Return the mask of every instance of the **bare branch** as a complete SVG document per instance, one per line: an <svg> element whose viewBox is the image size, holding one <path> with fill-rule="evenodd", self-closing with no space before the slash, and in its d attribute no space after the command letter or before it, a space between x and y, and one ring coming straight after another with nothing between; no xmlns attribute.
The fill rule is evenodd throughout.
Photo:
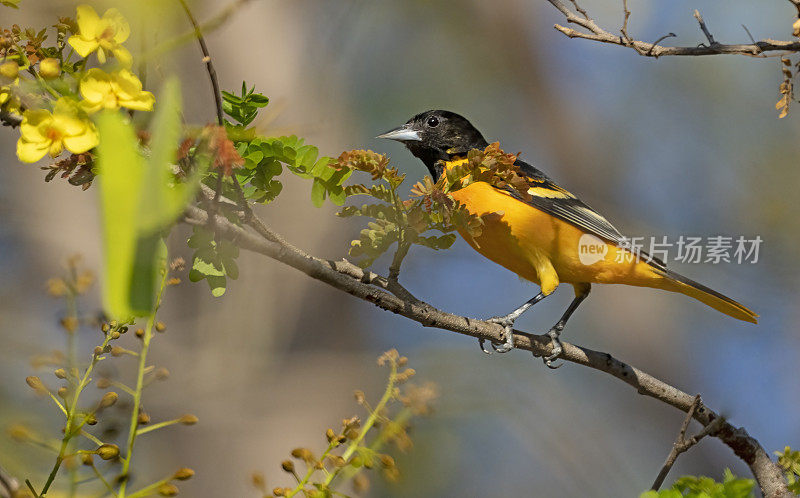
<svg viewBox="0 0 800 498"><path fill-rule="evenodd" d="M385 310L395 313L415 321L426 327L434 327L497 343L503 342L503 327L492 322L450 314L417 299L409 300L391 290L385 278L363 270L346 261L333 262L314 257L287 243L277 242L257 235L232 223L218 214L215 226L220 236L230 239L244 249L262 254L288 265L314 278ZM734 427L713 411L701 404L695 408L692 417L706 427L718 420L714 426L694 438L698 439L707 434L717 437L733 450L736 455L748 465L767 498L790 496L781 470L756 439L750 436L744 428ZM635 388L641 394L651 397L688 413L696 402L694 397L642 371L615 358L611 355L563 342L562 359L607 373ZM551 353L550 336L536 335L514 330L515 348L531 352L537 358ZM185 222L196 225L207 225L209 214L198 207L188 207Z"/></svg>
<svg viewBox="0 0 800 498"><path fill-rule="evenodd" d="M657 58L663 56L693 56L731 54L743 55L755 57L767 57L767 52L800 52L800 41L782 41L770 39L766 39L746 44L724 44L716 42L711 35L701 18L698 19L702 30L711 45L689 46L663 46L658 44L665 38L675 36L672 32L653 43L630 39L627 35L627 4L622 5L626 12L623 27L624 31L623 36L617 36L602 28L588 16L581 17L573 11L561 0L546 0L563 14L568 23L575 24L585 29L589 33L557 24L553 25L555 29L571 38L580 38L598 42L622 46L631 48L641 55ZM800 0L789 0L794 4L800 9Z"/></svg>

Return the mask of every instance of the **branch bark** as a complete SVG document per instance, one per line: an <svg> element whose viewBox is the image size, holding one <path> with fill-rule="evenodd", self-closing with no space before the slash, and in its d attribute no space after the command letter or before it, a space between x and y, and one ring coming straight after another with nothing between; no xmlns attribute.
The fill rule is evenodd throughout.
<svg viewBox="0 0 800 498"><path fill-rule="evenodd" d="M503 327L495 323L456 315L440 310L419 299L402 297L407 291L403 287L393 293L386 278L364 270L346 261L331 261L314 257L275 236L275 240L254 233L232 223L222 216L217 215L213 224L219 235L237 243L241 248L268 256L331 286L383 309L411 319L426 327L433 327L499 343L503 342ZM699 401L691 416L705 427L713 423L715 432L711 435L718 438L749 466L764 495L769 498L782 498L790 496L782 471L756 439L749 435L744 428L733 426ZM655 399L688 413L696 398L606 353L563 342L561 359L609 374L636 389L638 393ZM536 335L514 330L515 347L540 357L551 354L550 338L546 335ZM209 213L192 205L186 210L185 221L191 225L209 226Z"/></svg>
<svg viewBox="0 0 800 498"><path fill-rule="evenodd" d="M579 9L580 15L571 9L561 0L547 0L563 15L568 23L575 24L583 28L589 32L581 31L558 24L553 25L555 29L571 38L580 38L598 42L633 48L639 55L657 58L663 56L695 56L729 54L745 55L755 57L767 57L767 52L800 52L800 41L782 41L770 39L766 39L746 44L723 44L716 42L698 13L696 17L704 34L711 45L685 46L670 46L658 45L665 37L675 37L672 33L660 38L656 42L650 43L631 39L627 35L627 20L629 16L626 5L623 8L625 17L622 30L623 36L616 35L600 27L583 9ZM791 2L797 6L800 2Z"/></svg>

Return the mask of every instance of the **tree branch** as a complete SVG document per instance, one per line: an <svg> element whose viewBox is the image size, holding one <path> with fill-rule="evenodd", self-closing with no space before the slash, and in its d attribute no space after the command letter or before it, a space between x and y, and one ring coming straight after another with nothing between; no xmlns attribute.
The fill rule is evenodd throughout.
<svg viewBox="0 0 800 498"><path fill-rule="evenodd" d="M633 48L640 55L657 58L663 56L694 56L728 54L735 54L756 57L768 57L767 52L800 52L800 41L783 41L767 39L747 44L722 44L715 41L697 11L695 16L698 20L700 26L710 45L686 46L664 46L657 44L667 37L676 36L671 33L652 43L630 39L627 34L627 22L629 15L627 8L627 3L623 4L624 18L622 31L624 36L617 36L602 28L573 2L581 16L572 10L562 0L546 0L563 14L568 23L575 24L585 29L589 33L557 24L553 25L555 29L571 38L580 38L598 42ZM790 0L800 12L800 1Z"/></svg>
<svg viewBox="0 0 800 498"><path fill-rule="evenodd" d="M260 236L234 224L222 216L216 215L215 227L220 236L230 239L244 249L265 255L290 266L314 278L385 310L404 316L426 327L434 327L497 343L503 342L503 327L495 323L447 313L417 299L407 300L390 291L386 278L362 269L346 261L330 261L314 257L291 245ZM690 395L606 353L598 352L562 341L563 351L561 359L607 373L633 387L640 393L687 412L696 404L692 417L705 427L715 422L711 435L720 439L741 459L748 465L766 497L790 497L782 471L770 458L758 441L749 435L745 429L735 427ZM551 353L550 338L546 335L536 335L514 330L516 348L530 352L537 358ZM189 224L207 226L209 213L191 205L186 211L185 221Z"/></svg>

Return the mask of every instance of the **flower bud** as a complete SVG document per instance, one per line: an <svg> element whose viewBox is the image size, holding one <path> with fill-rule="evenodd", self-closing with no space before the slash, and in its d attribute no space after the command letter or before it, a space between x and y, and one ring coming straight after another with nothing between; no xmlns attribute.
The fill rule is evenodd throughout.
<svg viewBox="0 0 800 498"><path fill-rule="evenodd" d="M168 497L172 496L176 496L179 492L178 487L172 484L162 484L158 489L159 495Z"/></svg>
<svg viewBox="0 0 800 498"><path fill-rule="evenodd" d="M294 472L295 469L294 464L291 460L284 460L281 465L283 470L287 472Z"/></svg>
<svg viewBox="0 0 800 498"><path fill-rule="evenodd" d="M94 464L93 459L93 455L90 453L85 453L81 455L81 460L83 465L88 466L93 466Z"/></svg>
<svg viewBox="0 0 800 498"><path fill-rule="evenodd" d="M195 472L189 468L181 468L173 474L173 479L182 480L187 480L194 476Z"/></svg>
<svg viewBox="0 0 800 498"><path fill-rule="evenodd" d="M48 393L48 390L38 376L30 376L26 378L26 383L38 394L43 395Z"/></svg>
<svg viewBox="0 0 800 498"><path fill-rule="evenodd" d="M155 328L157 332L164 332L166 329L166 325L162 322L160 321L155 324Z"/></svg>
<svg viewBox="0 0 800 498"><path fill-rule="evenodd" d="M196 424L199 420L195 415L189 414L187 414L180 417L179 422L180 423L184 425L192 425Z"/></svg>
<svg viewBox="0 0 800 498"><path fill-rule="evenodd" d="M68 394L68 390L66 386L63 386L59 388L57 392L58 396L64 399L66 398Z"/></svg>
<svg viewBox="0 0 800 498"><path fill-rule="evenodd" d="M62 379L66 379L67 375L65 369L61 368L58 369L54 371L54 373L57 378Z"/></svg>
<svg viewBox="0 0 800 498"><path fill-rule="evenodd" d="M95 451L103 460L110 460L115 458L119 456L119 449L117 445L113 444L103 444Z"/></svg>
<svg viewBox="0 0 800 498"><path fill-rule="evenodd" d="M54 58L45 58L40 62L39 67L39 74L45 79L50 79L57 78L61 73L61 65L59 60Z"/></svg>
<svg viewBox="0 0 800 498"><path fill-rule="evenodd" d="M8 61L0 64L0 77L5 80L12 81L16 79L18 75L19 70L19 66L17 62L13 61Z"/></svg>
<svg viewBox="0 0 800 498"><path fill-rule="evenodd" d="M137 421L139 425L148 425L151 419L149 415L145 412L140 412L137 417Z"/></svg>
<svg viewBox="0 0 800 498"><path fill-rule="evenodd" d="M104 394L102 398L99 405L100 408L107 408L115 404L118 399L118 394L112 391Z"/></svg>

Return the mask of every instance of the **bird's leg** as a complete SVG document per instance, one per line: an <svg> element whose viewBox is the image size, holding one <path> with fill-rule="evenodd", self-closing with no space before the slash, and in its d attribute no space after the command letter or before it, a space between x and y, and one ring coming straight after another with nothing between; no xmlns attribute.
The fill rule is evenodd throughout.
<svg viewBox="0 0 800 498"><path fill-rule="evenodd" d="M493 317L487 320L487 321L499 324L504 327L504 336L505 342L498 346L496 346L492 343L494 350L500 353L505 353L514 348L513 337L513 326L516 319L517 319L531 307L546 297L547 295L541 292L507 315L499 317ZM479 343L484 353L491 354L485 347L483 339L479 339Z"/></svg>
<svg viewBox="0 0 800 498"><path fill-rule="evenodd" d="M588 283L585 284L575 284L576 295L560 319L550 330L547 334L551 339L552 354L542 358L547 367L554 369L559 367L563 364L554 365L553 361L562 353L563 349L559 337L568 320L578 307L589 294L591 287Z"/></svg>

